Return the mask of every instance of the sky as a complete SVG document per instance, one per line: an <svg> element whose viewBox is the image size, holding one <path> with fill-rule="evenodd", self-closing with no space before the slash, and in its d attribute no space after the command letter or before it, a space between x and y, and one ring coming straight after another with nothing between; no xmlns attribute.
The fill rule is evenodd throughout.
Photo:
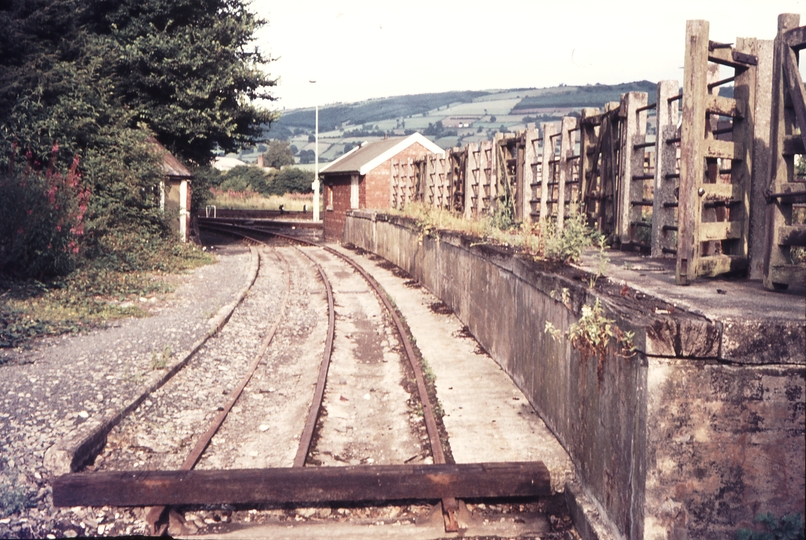
<svg viewBox="0 0 806 540"><path fill-rule="evenodd" d="M267 105L273 111L417 93L515 88L536 88L560 85L613 84L642 80L682 80L686 21L697 19L709 21L711 41L734 42L736 37L775 38L778 13L801 14L801 24L806 25L806 0L488 0L484 2L473 0L252 0L250 9L269 23L257 33L256 46L274 59L265 69L278 81L272 92L277 100Z"/></svg>

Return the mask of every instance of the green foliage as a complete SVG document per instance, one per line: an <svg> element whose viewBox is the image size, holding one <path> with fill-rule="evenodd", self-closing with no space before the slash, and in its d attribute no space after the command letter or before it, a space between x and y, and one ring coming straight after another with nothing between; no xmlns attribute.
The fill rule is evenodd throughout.
<svg viewBox="0 0 806 540"><path fill-rule="evenodd" d="M258 167L247 165L243 165L232 168L223 175L223 180L219 185L220 189L227 191L235 191L239 192L252 191L263 194L268 194L270 189L270 179L266 172Z"/></svg>
<svg viewBox="0 0 806 540"><path fill-rule="evenodd" d="M633 342L634 332L624 332L616 325L614 320L606 317L600 300L596 298L593 305L582 305L580 318L571 324L565 336L550 322L546 320L544 331L550 334L555 341L559 341L564 337L569 339L574 349L578 350L583 361L594 357L598 358L597 377L600 383L603 379L604 362L610 340L615 339L621 343L622 353L626 356L632 355L636 349ZM552 298L559 300L571 309L569 290L564 288L559 298L554 298L556 293L552 292Z"/></svg>
<svg viewBox="0 0 806 540"><path fill-rule="evenodd" d="M112 252L104 258L92 260L66 277L46 282L13 280L0 280L0 347L17 347L38 336L74 332L115 318L144 314L135 304L121 304L123 300L170 292L170 284L153 278L152 272L175 272L214 262L213 257L190 244L178 244L162 237L145 237L131 231L128 235L118 234L109 237L117 242Z"/></svg>
<svg viewBox="0 0 806 540"><path fill-rule="evenodd" d="M49 161L48 152L57 140L62 149L54 170L66 170L75 156L82 158L78 173L92 194L84 223L86 256L94 258L107 252L106 235L119 229L138 230L144 234L168 234L159 206L160 159L144 140L153 134L178 157L200 164L209 162L213 147L229 149L262 135L262 124L272 119L268 112L255 109L245 98L270 97L265 90L275 84L258 67L268 60L248 46L255 30L264 24L249 13L243 0L125 0L9 0L0 9L0 23L4 30L0 38L0 170L9 170L8 177L16 180L20 171L14 169L15 145L30 155L34 172ZM10 204L22 205L27 194L6 192ZM60 272L71 265L59 263Z"/></svg>
<svg viewBox="0 0 806 540"><path fill-rule="evenodd" d="M25 171L19 174L15 173L5 178L0 177L0 272L16 275L44 277L69 273L75 268L84 234L84 222L90 191L82 186L76 170L79 161L77 156L66 177L53 169L59 148L54 146L47 171L34 171L32 161L28 163Z"/></svg>
<svg viewBox="0 0 806 540"><path fill-rule="evenodd" d="M737 540L804 540L804 523L801 515L795 513L784 516L779 520L771 513L757 515L755 521L765 526L768 531L762 532L756 532L749 529L742 529L737 532Z"/></svg>
<svg viewBox="0 0 806 540"><path fill-rule="evenodd" d="M312 184L314 180L314 175L312 171L305 171L301 169L293 167L287 167L276 174L271 184L271 189L269 194L282 195L289 193L310 193L312 190Z"/></svg>
<svg viewBox="0 0 806 540"><path fill-rule="evenodd" d="M4 460L4 465L0 470L0 518L14 514L26 508L34 506L34 502L35 494L23 484L20 483L19 478L23 474L17 467L9 466L8 462Z"/></svg>
<svg viewBox="0 0 806 540"><path fill-rule="evenodd" d="M558 231L555 223L549 221L540 225L544 241L544 256L548 259L564 263L570 263L579 261L583 251L594 244L602 246L604 241L600 234L588 226L582 213L574 213L565 220L562 231Z"/></svg>
<svg viewBox="0 0 806 540"><path fill-rule="evenodd" d="M229 151L264 136L261 124L271 122L273 115L250 104L254 98L273 99L267 90L276 83L259 68L270 61L252 45L254 32L264 24L247 10L247 3L241 0L95 0L90 3L91 21L87 23L91 30L103 36L114 60L108 67L115 82L112 94L133 113L132 122L144 122L171 152L183 159L198 164L208 163L216 146Z"/></svg>
<svg viewBox="0 0 806 540"><path fill-rule="evenodd" d="M193 170L192 192L191 190L191 208L196 209L203 209L213 197L212 193L212 189L218 187L224 180L223 174L217 169L209 165L207 166L198 167Z"/></svg>
<svg viewBox="0 0 806 540"><path fill-rule="evenodd" d="M290 142L282 140L273 140L269 142L268 148L264 155L264 164L268 167L273 167L279 170L284 166L294 164L294 153L291 148Z"/></svg>
<svg viewBox="0 0 806 540"><path fill-rule="evenodd" d="M153 370L158 370L165 369L172 355L172 353L170 345L165 345L161 353L158 353L152 350L152 364L151 366Z"/></svg>

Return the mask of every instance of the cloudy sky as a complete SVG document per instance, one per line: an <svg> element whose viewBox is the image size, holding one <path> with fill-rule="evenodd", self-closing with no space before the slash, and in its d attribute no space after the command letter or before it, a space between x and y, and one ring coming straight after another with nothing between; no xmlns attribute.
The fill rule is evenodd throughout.
<svg viewBox="0 0 806 540"><path fill-rule="evenodd" d="M806 0L484 0L328 0L252 0L252 10L269 22L258 34L258 47L276 59L267 69L279 82L273 94L279 99L269 106L276 110L415 93L601 83L613 84L638 80L682 79L686 19L704 19L710 22L710 40L732 43L736 37L775 38L778 13L801 13L801 24L806 25Z"/></svg>

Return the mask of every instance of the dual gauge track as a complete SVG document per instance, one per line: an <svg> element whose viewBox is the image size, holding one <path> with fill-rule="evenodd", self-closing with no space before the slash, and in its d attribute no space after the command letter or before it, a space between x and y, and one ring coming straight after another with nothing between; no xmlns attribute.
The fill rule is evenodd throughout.
<svg viewBox="0 0 806 540"><path fill-rule="evenodd" d="M211 221L204 228L217 234L235 235L253 245L271 246L281 242L295 246L314 266L324 285L328 306L328 327L317 380L292 466L279 468L194 469L210 447L210 443L242 396L261 363L265 364L267 354L283 321L287 319L291 294L292 270L284 256L277 257L283 267L286 281L278 314L264 335L254 357L210 424L196 440L180 467L169 470L111 470L71 473L55 478L53 484L54 506L128 506L151 507L146 516L154 534L164 533L167 527L166 510L173 506L225 504L240 505L387 502L405 500L441 500L446 533L459 531L457 499L546 496L550 494L549 472L542 462L516 462L457 464L448 462L419 358L398 313L377 282L352 258L335 249L252 227ZM321 417L334 347L336 316L333 288L326 271L317 259L333 257L347 264L365 280L393 322L397 336L416 380L417 395L427 434L428 450L433 463L369 464L332 467L312 466L311 451ZM324 251L326 255L312 256L311 245Z"/></svg>

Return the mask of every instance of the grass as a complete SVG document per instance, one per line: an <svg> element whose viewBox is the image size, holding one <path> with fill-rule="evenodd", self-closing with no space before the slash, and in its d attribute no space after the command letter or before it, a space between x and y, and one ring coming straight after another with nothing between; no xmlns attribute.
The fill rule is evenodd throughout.
<svg viewBox="0 0 806 540"><path fill-rule="evenodd" d="M152 256L159 262L150 270L124 271L111 269L107 266L88 264L64 278L46 282L31 280L21 281L0 277L0 348L10 348L28 345L34 338L78 332L83 329L101 326L111 320L135 316L146 316L145 312L139 307L139 298L171 292L174 287L162 278L166 274L183 271L214 262L211 255L192 245L176 244L166 244L156 249Z"/></svg>
<svg viewBox="0 0 806 540"><path fill-rule="evenodd" d="M278 210L282 204L285 211L301 212L305 206L309 212L312 208L312 194L294 194L292 193L281 196L273 196L265 197L254 192L236 192L230 191L224 192L218 191L214 191L214 198L208 202L208 205L213 205L220 209L245 209ZM320 209L323 209L321 197L320 195Z"/></svg>
<svg viewBox="0 0 806 540"><path fill-rule="evenodd" d="M604 238L585 224L582 214L573 215L568 218L562 231L558 231L553 223L528 223L516 224L502 219L497 215L469 219L442 209L435 209L422 203L409 203L403 210L390 210L389 214L406 216L415 220L422 236L439 237L439 230L455 231L480 238L476 245L488 243L516 247L527 253L536 260L547 260L565 263L578 262L584 250L597 245L600 250L600 258L605 259L604 250ZM602 263L599 270L603 273L603 268L607 264Z"/></svg>

